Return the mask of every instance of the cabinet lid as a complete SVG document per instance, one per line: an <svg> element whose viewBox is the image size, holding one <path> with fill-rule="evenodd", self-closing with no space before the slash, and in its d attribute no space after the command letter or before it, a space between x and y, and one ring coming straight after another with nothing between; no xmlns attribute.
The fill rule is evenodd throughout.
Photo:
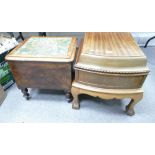
<svg viewBox="0 0 155 155"><path fill-rule="evenodd" d="M142 51L134 40L130 33L104 32L88 32L90 33L85 33L83 44L81 46L80 53L75 66L77 68L85 69L90 70L113 72L139 72L144 71L148 72L148 68L146 67L147 61L146 57Z"/></svg>
<svg viewBox="0 0 155 155"><path fill-rule="evenodd" d="M13 50L6 58L6 60L11 60L18 61L16 60L23 61L57 61L63 61L61 62L73 61L75 56L76 48L76 44L77 40L76 37L30 37L30 38L21 43L18 47Z"/></svg>

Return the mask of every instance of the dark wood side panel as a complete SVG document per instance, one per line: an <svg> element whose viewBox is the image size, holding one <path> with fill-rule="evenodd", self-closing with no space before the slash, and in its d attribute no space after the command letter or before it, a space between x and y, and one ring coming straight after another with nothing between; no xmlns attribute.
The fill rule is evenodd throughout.
<svg viewBox="0 0 155 155"><path fill-rule="evenodd" d="M72 64L70 63L65 63L41 62L25 62L13 61L9 61L10 66L15 79L18 87L21 88L29 88L48 89L57 89L55 90L63 89L67 90L71 88L72 78L72 74L71 70Z"/></svg>

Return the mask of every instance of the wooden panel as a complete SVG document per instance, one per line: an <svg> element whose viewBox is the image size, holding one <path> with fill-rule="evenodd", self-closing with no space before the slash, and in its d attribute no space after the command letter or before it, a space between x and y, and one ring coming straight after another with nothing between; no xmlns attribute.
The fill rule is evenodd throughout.
<svg viewBox="0 0 155 155"><path fill-rule="evenodd" d="M144 74L111 74L105 74L107 73L102 74L98 74L91 72L81 71L76 70L75 75L76 73L76 82L79 82L84 84L101 88L114 89L134 89L141 88L142 85L146 77L146 75Z"/></svg>
<svg viewBox="0 0 155 155"><path fill-rule="evenodd" d="M71 87L72 78L71 71L71 63L61 63L37 62L20 62L10 61L9 63L15 79L17 84L19 88L31 88L50 89L70 89Z"/></svg>

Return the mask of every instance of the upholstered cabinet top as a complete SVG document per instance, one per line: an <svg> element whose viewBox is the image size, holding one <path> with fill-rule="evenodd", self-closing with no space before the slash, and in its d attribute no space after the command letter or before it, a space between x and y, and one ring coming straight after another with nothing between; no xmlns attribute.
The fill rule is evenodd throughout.
<svg viewBox="0 0 155 155"><path fill-rule="evenodd" d="M25 41L10 53L6 58L8 60L15 60L36 61L73 61L75 55L76 43L76 38L74 37L30 37L29 39Z"/></svg>

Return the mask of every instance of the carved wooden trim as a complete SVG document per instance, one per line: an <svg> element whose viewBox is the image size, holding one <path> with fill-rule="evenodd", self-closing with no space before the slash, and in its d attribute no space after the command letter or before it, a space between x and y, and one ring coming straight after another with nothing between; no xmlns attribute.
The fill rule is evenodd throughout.
<svg viewBox="0 0 155 155"><path fill-rule="evenodd" d="M80 107L80 105L78 97L81 94L86 94L94 97L98 97L104 99L116 99L131 98L131 102L126 106L126 113L131 116L135 114L134 110L134 106L141 100L143 96L143 92L142 89L122 89L117 90L111 89L104 89L93 87L87 86L74 82L71 91L74 98L72 104L72 108L75 109L79 109Z"/></svg>
<svg viewBox="0 0 155 155"><path fill-rule="evenodd" d="M145 74L145 75L149 73L149 70L145 70L139 71L141 70L137 71L139 70L135 71L115 71L103 69L101 68L102 69L97 68L93 68L84 66L85 67L82 66L76 65L75 64L74 69L86 71L91 71L95 73L105 73L120 74Z"/></svg>

